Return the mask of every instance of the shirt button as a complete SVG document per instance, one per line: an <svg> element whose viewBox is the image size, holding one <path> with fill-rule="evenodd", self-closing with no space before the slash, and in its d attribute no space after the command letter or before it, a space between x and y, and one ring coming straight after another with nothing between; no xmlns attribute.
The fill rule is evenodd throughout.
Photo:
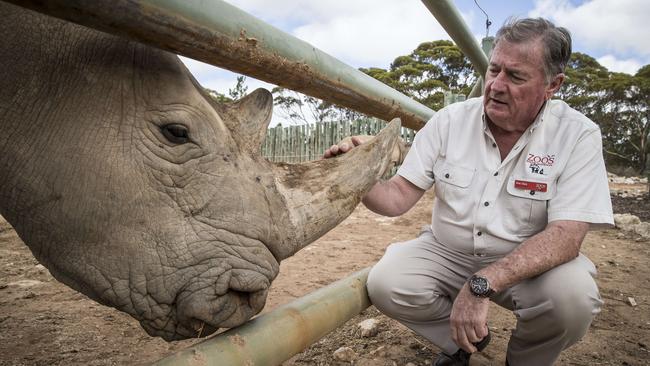
<svg viewBox="0 0 650 366"><path fill-rule="evenodd" d="M484 206L487 206L485 207L489 206L489 202L485 201L487 202L484 202Z"/></svg>
<svg viewBox="0 0 650 366"><path fill-rule="evenodd" d="M498 174L500 173L496 172L492 175L497 176L498 176Z"/></svg>
<svg viewBox="0 0 650 366"><path fill-rule="evenodd" d="M447 173L446 175L445 173L445 178L449 178L450 176L451 175Z"/></svg>
<svg viewBox="0 0 650 366"><path fill-rule="evenodd" d="M479 230L477 233L477 236L481 236L482 234L481 230L480 232Z"/></svg>
<svg viewBox="0 0 650 366"><path fill-rule="evenodd" d="M496 148L497 146L496 142L495 144L494 142L492 145L493 148Z"/></svg>
<svg viewBox="0 0 650 366"><path fill-rule="evenodd" d="M535 191L533 190L531 190L530 193L530 195L535 195Z"/></svg>

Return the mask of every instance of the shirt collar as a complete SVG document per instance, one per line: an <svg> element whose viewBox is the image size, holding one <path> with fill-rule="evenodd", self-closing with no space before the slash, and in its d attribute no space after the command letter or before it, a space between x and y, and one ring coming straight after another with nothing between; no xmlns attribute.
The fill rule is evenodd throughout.
<svg viewBox="0 0 650 366"><path fill-rule="evenodd" d="M527 133L531 133L542 123L546 116L547 112L550 108L548 109L549 101L545 101L534 121L527 129ZM489 131L486 119L484 107L481 110L481 117L484 131Z"/></svg>

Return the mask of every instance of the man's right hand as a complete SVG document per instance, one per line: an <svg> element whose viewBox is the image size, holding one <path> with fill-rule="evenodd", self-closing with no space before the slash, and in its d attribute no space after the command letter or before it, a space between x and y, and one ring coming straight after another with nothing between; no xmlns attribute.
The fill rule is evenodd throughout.
<svg viewBox="0 0 650 366"><path fill-rule="evenodd" d="M339 144L333 145L325 151L323 157L327 159L327 158L331 158L348 152L353 148L362 144L363 142L361 136L353 136L349 139L342 140Z"/></svg>

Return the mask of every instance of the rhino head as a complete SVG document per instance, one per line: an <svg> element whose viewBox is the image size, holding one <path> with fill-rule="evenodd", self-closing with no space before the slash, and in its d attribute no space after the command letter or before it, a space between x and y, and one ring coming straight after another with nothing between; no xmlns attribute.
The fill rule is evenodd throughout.
<svg viewBox="0 0 650 366"><path fill-rule="evenodd" d="M210 334L221 327L236 327L263 309L270 284L278 272L279 262L327 232L346 217L383 172L396 139L398 123L393 123L376 139L339 158L298 164L271 164L260 155L260 146L272 113L272 95L261 89L232 104L219 105L210 99L175 55L31 12L0 2L3 21L0 25L0 80L0 208L0 212L12 225L37 258L59 280L95 300L133 315L149 334L172 340Z"/></svg>

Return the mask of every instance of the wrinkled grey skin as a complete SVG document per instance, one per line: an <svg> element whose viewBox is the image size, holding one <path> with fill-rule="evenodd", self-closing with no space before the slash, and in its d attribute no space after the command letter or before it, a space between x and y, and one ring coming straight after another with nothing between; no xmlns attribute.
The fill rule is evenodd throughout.
<svg viewBox="0 0 650 366"><path fill-rule="evenodd" d="M262 89L231 105L213 105L175 55L31 12L0 2L0 142L0 215L6 217L36 257L59 280L93 299L133 315L148 333L169 340L208 335L220 327L234 327L246 321L263 308L271 281L277 276L279 262L328 231L348 215L386 167L395 140L396 122L379 138L342 157L297 165L273 165L260 156L259 147L271 116L272 96ZM173 123L187 130L187 141L173 140L165 132Z"/></svg>

